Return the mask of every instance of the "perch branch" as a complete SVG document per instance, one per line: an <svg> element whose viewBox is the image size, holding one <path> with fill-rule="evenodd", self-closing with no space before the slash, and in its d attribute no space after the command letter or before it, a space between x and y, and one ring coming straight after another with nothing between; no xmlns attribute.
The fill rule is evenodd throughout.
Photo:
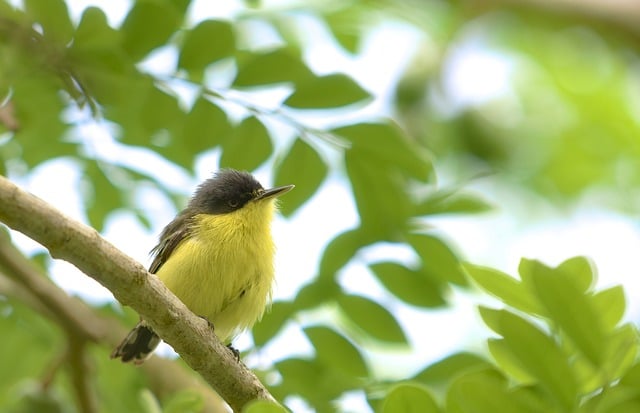
<svg viewBox="0 0 640 413"><path fill-rule="evenodd" d="M206 322L189 311L183 303L172 294L158 278L150 274L139 264L102 238L95 230L67 217L40 199L22 190L5 178L0 176L0 221L35 240L47 248L53 257L66 260L110 290L121 303L130 306L149 322L153 329L178 352L186 363L197 372L221 395L234 411L240 411L244 405L255 399L276 401L253 373L240 363L217 338Z"/></svg>

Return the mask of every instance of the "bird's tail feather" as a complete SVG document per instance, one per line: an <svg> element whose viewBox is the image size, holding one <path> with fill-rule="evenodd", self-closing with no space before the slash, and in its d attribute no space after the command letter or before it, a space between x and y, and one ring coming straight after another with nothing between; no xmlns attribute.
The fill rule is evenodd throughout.
<svg viewBox="0 0 640 413"><path fill-rule="evenodd" d="M146 360L161 341L159 337L144 321L140 321L130 332L120 344L111 354L111 358L121 358L122 362L132 362L135 364L141 364Z"/></svg>

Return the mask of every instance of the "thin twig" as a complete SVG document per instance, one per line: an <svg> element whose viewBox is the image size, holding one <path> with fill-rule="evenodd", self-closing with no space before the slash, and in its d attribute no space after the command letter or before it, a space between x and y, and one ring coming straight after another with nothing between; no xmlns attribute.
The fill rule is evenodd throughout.
<svg viewBox="0 0 640 413"><path fill-rule="evenodd" d="M48 391L50 387L53 382L55 377L60 370L63 366L66 358L64 354L60 353L55 356L49 363L45 368L42 374L40 381L40 385L43 391Z"/></svg>
<svg viewBox="0 0 640 413"><path fill-rule="evenodd" d="M84 413L95 413L99 412L99 405L92 378L95 376L92 373L93 367L89 356L87 353L87 341L80 339L76 336L69 336L68 342L69 346L67 351L68 369L75 392L79 410Z"/></svg>
<svg viewBox="0 0 640 413"><path fill-rule="evenodd" d="M20 125L15 115L15 109L12 101L8 99L5 103L0 105L0 123L4 125L7 129L11 131L15 131L19 129Z"/></svg>
<svg viewBox="0 0 640 413"><path fill-rule="evenodd" d="M168 76L163 79L156 77L156 81L165 86L167 89L171 90L170 83L178 81L188 83L200 89L202 94L216 100L236 105L254 114L271 118L289 126L296 130L299 136L310 142L309 136L315 136L321 139L335 147L342 149L346 149L350 147L350 143L343 138L335 134L322 129L312 127L301 122L291 115L287 113L281 108L272 109L261 106L236 96L231 95L230 90L214 89L178 76Z"/></svg>

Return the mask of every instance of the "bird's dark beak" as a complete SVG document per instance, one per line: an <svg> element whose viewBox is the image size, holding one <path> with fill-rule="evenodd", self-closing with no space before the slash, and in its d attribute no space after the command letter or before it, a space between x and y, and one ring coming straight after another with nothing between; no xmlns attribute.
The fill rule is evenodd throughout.
<svg viewBox="0 0 640 413"><path fill-rule="evenodd" d="M285 185L287 186L282 186L274 188L268 189L263 192L256 197L255 200L261 200L269 198L276 197L288 192L296 186L294 185Z"/></svg>

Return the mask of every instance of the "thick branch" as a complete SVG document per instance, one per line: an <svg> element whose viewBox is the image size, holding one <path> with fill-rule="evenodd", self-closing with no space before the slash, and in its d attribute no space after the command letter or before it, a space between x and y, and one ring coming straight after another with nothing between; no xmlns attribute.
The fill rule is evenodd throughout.
<svg viewBox="0 0 640 413"><path fill-rule="evenodd" d="M38 198L22 190L4 178L0 176L0 220L12 228L36 240L48 249L53 257L68 261L109 289L121 303L129 305L148 321L155 331L179 353L188 365L198 372L227 402L235 411L239 411L245 404L254 399L274 400L252 372L236 361L234 357L212 332L206 321L194 315L170 292L158 278L150 274L139 264L107 242L93 229L70 219Z"/></svg>
<svg viewBox="0 0 640 413"><path fill-rule="evenodd" d="M128 331L116 320L98 315L92 308L82 301L69 296L61 289L40 273L38 268L6 240L0 239L0 292L10 297L14 297L41 314L51 319L67 330L68 335L75 335L77 340L84 340L103 345L110 349L116 346ZM195 376L189 373L181 366L168 360L156 357L152 357L139 367L144 371L148 379L150 388L160 397L167 396L184 389L194 390L202 396L204 403L204 412L210 413L226 411L218 394Z"/></svg>

